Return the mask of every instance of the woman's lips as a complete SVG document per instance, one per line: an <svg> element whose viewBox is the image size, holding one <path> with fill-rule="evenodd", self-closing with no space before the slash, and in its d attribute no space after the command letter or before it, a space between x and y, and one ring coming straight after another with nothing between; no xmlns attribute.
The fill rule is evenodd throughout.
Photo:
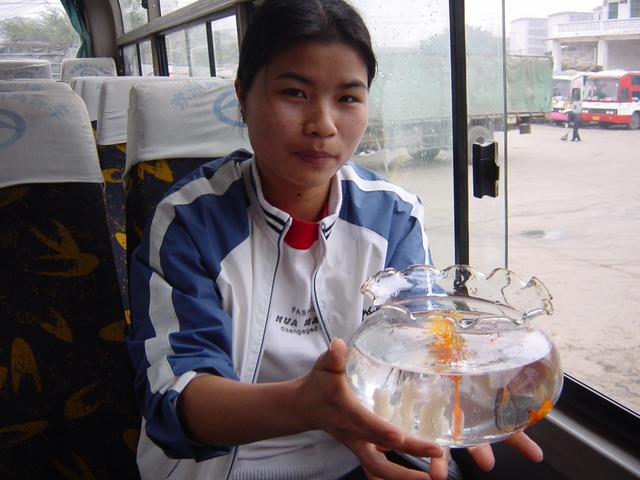
<svg viewBox="0 0 640 480"><path fill-rule="evenodd" d="M303 151L298 151L294 153L303 160L307 162L320 164L329 161L337 159L337 156L336 156L324 151L312 150L307 150Z"/></svg>

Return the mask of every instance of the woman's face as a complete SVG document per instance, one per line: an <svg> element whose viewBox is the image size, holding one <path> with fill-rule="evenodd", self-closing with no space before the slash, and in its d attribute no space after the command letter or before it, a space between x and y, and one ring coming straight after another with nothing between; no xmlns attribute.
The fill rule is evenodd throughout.
<svg viewBox="0 0 640 480"><path fill-rule="evenodd" d="M327 189L334 174L353 154L365 130L368 119L368 106L367 71L364 61L356 50L343 43L304 42L285 49L256 75L248 92L244 92L236 82L237 89L265 192L286 192L296 196L308 191Z"/></svg>

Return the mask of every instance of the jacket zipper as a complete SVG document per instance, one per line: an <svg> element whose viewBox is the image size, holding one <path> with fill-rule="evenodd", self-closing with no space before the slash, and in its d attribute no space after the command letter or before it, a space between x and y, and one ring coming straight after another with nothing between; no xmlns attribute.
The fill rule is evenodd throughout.
<svg viewBox="0 0 640 480"><path fill-rule="evenodd" d="M267 310L267 314L261 340L256 366L253 373L251 382L252 384L256 382L257 376L259 371L262 358L270 313L271 303L281 254L281 244L284 237L283 233L281 232L278 238L278 244L276 266L274 270L269 298L269 306ZM239 448L237 445L233 450L233 456L228 469L226 480L229 480L231 474L238 454Z"/></svg>
<svg viewBox="0 0 640 480"><path fill-rule="evenodd" d="M317 296L317 279L319 271L326 255L326 240L320 240L325 237L319 234L318 241L322 241L322 259L316 268L313 276L312 287L313 302L324 334L327 341L327 345L329 346L331 342L331 336L328 328L325 322L321 311L319 307L319 304Z"/></svg>

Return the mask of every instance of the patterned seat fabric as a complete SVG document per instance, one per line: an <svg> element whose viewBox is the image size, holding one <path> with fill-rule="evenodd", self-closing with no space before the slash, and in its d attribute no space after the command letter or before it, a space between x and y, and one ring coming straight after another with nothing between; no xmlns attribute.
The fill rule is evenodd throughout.
<svg viewBox="0 0 640 480"><path fill-rule="evenodd" d="M123 174L126 156L126 144L118 144L116 145L98 145L98 152L100 164L105 182L105 197L107 208L106 213L119 287L123 305L128 314L129 305L126 258L127 242L125 228L125 192L123 180Z"/></svg>
<svg viewBox="0 0 640 480"><path fill-rule="evenodd" d="M127 322L120 297L107 226L103 178L87 111L80 97L70 92L2 92L0 96L0 120L9 134L0 139L0 246L0 313L3 331L0 341L0 448L0 478L33 479L135 479L139 476L135 460L136 438L139 434L140 417L133 393L133 371L125 344Z"/></svg>
<svg viewBox="0 0 640 480"><path fill-rule="evenodd" d="M3 334L0 343L0 421L0 468L2 478L40 479L75 478L116 479L138 478L135 453L140 421L132 390L133 375L125 345L126 324L120 300L106 223L101 185L94 183L19 184L0 189L0 295L0 316L3 320Z"/></svg>

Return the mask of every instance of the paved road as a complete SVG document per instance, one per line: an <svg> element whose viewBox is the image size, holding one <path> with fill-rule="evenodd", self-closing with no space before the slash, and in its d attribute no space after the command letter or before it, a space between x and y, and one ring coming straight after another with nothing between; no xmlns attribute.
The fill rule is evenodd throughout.
<svg viewBox="0 0 640 480"><path fill-rule="evenodd" d="M640 130L602 130L595 128L582 128L582 143L561 142L562 127L534 124L530 135L521 135L516 131L508 133L508 224L509 268L527 278L532 275L539 277L554 296L555 315L539 320L539 325L551 334L561 353L564 370L636 411L640 411L640 238ZM450 164L446 159L427 168L403 168L390 172L388 176L420 194L427 206L427 220L437 265L441 267L451 264L451 207ZM501 218L504 208L504 194L498 199L472 200L472 239L471 264L486 269L486 265L502 265L504 234ZM503 136L498 136L500 148L504 149Z"/></svg>

